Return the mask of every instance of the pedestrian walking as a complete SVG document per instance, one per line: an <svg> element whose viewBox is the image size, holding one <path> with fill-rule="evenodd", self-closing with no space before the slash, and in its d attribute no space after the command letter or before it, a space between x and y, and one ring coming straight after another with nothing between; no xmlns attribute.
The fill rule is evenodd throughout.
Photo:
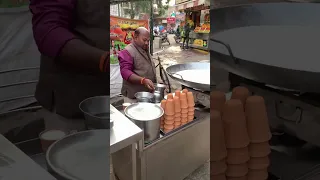
<svg viewBox="0 0 320 180"><path fill-rule="evenodd" d="M186 23L185 27L184 25L184 32L183 34L184 36L182 48L185 49L189 49L189 36L191 28L190 27L189 23ZM186 46L185 48L185 44L186 42Z"/></svg>

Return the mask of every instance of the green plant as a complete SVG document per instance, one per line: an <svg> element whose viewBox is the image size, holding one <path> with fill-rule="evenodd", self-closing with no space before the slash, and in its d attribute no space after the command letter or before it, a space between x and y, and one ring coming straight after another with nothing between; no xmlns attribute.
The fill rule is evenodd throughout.
<svg viewBox="0 0 320 180"><path fill-rule="evenodd" d="M149 0L147 1L139 1L131 0L127 2L125 2L130 4L130 9L125 10L124 13L125 15L129 15L131 19L135 19L133 18L141 13L145 13L149 14L153 12L149 11L151 10L151 2L153 2ZM155 1L158 6L158 10L159 14L156 16L161 16L165 15L165 14L169 7L167 4L168 4L170 0L167 0L165 4L162 4L162 0L157 0Z"/></svg>

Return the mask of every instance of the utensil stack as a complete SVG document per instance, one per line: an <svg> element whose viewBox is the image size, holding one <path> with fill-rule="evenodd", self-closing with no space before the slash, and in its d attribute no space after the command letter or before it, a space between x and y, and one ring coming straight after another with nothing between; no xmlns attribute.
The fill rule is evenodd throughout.
<svg viewBox="0 0 320 180"><path fill-rule="evenodd" d="M167 95L167 100L162 100L161 103L161 107L165 110L165 114L161 119L161 124L160 128L164 130L165 133L170 132L170 131L179 127L186 124L194 119L194 114L195 110L194 108L195 104L193 94L192 92L188 92L185 88L183 91L177 90L174 95L170 93L170 94Z"/></svg>
<svg viewBox="0 0 320 180"><path fill-rule="evenodd" d="M271 138L266 109L263 98L259 96L250 96L250 92L245 87L238 87L233 89L231 100L226 101L224 93L216 91L211 92L211 124L210 122L211 130L211 154L210 161L211 173L210 175L212 179L219 180L267 180L268 176L268 172L269 160L268 156L271 152L270 147L268 142Z"/></svg>
<svg viewBox="0 0 320 180"><path fill-rule="evenodd" d="M180 102L180 98L178 96L174 96L173 98L175 107L175 115L174 124L174 128L177 128L181 126L181 114L182 116L181 111L182 111Z"/></svg>
<svg viewBox="0 0 320 180"><path fill-rule="evenodd" d="M169 132L174 129L175 110L174 105L174 100L172 99L167 99L165 107L164 124L164 131L165 133Z"/></svg>
<svg viewBox="0 0 320 180"><path fill-rule="evenodd" d="M211 151L210 156L210 169L211 167L210 174L210 179L219 180L226 180L226 176L225 175L227 168L226 161L227 155L227 151L225 143L225 139L223 129L223 123L221 118L221 114L219 111L213 110L215 111L211 111L210 117L211 121L210 126L211 141L210 146Z"/></svg>
<svg viewBox="0 0 320 180"><path fill-rule="evenodd" d="M252 96L247 99L245 109L246 107L247 126L250 139L250 160L248 164L249 167L248 180L266 180L268 177L268 167L270 163L268 155L272 152L269 145L269 141L271 138L271 133L269 128L268 119L266 111L265 102L263 98L259 96Z"/></svg>
<svg viewBox="0 0 320 180"><path fill-rule="evenodd" d="M223 108L223 114L222 119L224 123L224 129L226 141L226 145L228 153L227 163L228 167L227 170L226 175L228 179L233 178L240 178L244 179L248 172L247 162L249 159L248 151L249 141L250 143L249 137L247 131L245 115L243 106L240 100L235 99L231 99L226 102Z"/></svg>
<svg viewBox="0 0 320 180"><path fill-rule="evenodd" d="M249 92L246 88L240 87L233 88L231 100L226 102L223 108L223 120L225 124L226 144L227 142L228 156L227 161L228 167L227 174L226 172L227 179L232 179L234 178L247 180L248 168L247 162L250 160L249 153L249 146L250 140L247 132L245 112L244 111L244 103L246 102L246 98L249 96Z"/></svg>
<svg viewBox="0 0 320 180"><path fill-rule="evenodd" d="M164 129L164 116L162 116L160 120L160 129ZM166 100L162 100L161 102L161 106L165 112L166 103Z"/></svg>
<svg viewBox="0 0 320 180"><path fill-rule="evenodd" d="M192 92L187 92L188 109L188 122L190 122L194 120L194 116L195 106L194 108L195 104L194 97Z"/></svg>
<svg viewBox="0 0 320 180"><path fill-rule="evenodd" d="M180 95L181 113L181 125L184 125L188 123L188 114L189 110L188 109L188 105L186 93L185 94L182 90L182 93Z"/></svg>

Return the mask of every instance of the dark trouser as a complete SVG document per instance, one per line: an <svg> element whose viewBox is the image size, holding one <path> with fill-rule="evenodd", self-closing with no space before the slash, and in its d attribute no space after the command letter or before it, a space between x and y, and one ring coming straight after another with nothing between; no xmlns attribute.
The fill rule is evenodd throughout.
<svg viewBox="0 0 320 180"><path fill-rule="evenodd" d="M188 43L189 45L189 36L186 36L185 38L184 36L183 43L182 47L184 48L185 46L184 45L186 41L186 48L189 48Z"/></svg>

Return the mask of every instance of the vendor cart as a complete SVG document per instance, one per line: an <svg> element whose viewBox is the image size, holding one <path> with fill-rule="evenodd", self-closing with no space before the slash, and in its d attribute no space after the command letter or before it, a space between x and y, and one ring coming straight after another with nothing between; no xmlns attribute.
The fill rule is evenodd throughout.
<svg viewBox="0 0 320 180"><path fill-rule="evenodd" d="M142 148L137 147L137 166L138 168L137 179L142 180L164 180L162 179L171 180L182 180L192 172L207 161L209 160L210 156L210 135L210 116L208 112L196 111L195 115L196 119L190 123L182 127L167 134L162 134L160 138L148 144L144 144ZM132 151L131 146L128 146L117 152L112 155L114 170L119 180L131 180L132 174L132 163L136 163L132 159Z"/></svg>
<svg viewBox="0 0 320 180"><path fill-rule="evenodd" d="M211 104L207 103L210 98L209 92L210 88L210 79L206 82L194 82L194 79L185 76L182 72L188 70L209 71L210 63L202 62L198 63L177 64L167 68L166 71L171 78L183 85L182 87L187 89L194 94L196 106L195 116L194 120L168 133L163 133L162 130L159 138L149 143L142 146L138 146L136 151L140 154L137 156L138 180L182 180L195 170L200 166L207 162L210 158L210 114L208 110ZM130 180L133 172L131 169L133 163L131 154L132 152L131 146L128 146L117 152L112 155L114 170L119 179L120 180ZM198 104L203 104L199 106Z"/></svg>

